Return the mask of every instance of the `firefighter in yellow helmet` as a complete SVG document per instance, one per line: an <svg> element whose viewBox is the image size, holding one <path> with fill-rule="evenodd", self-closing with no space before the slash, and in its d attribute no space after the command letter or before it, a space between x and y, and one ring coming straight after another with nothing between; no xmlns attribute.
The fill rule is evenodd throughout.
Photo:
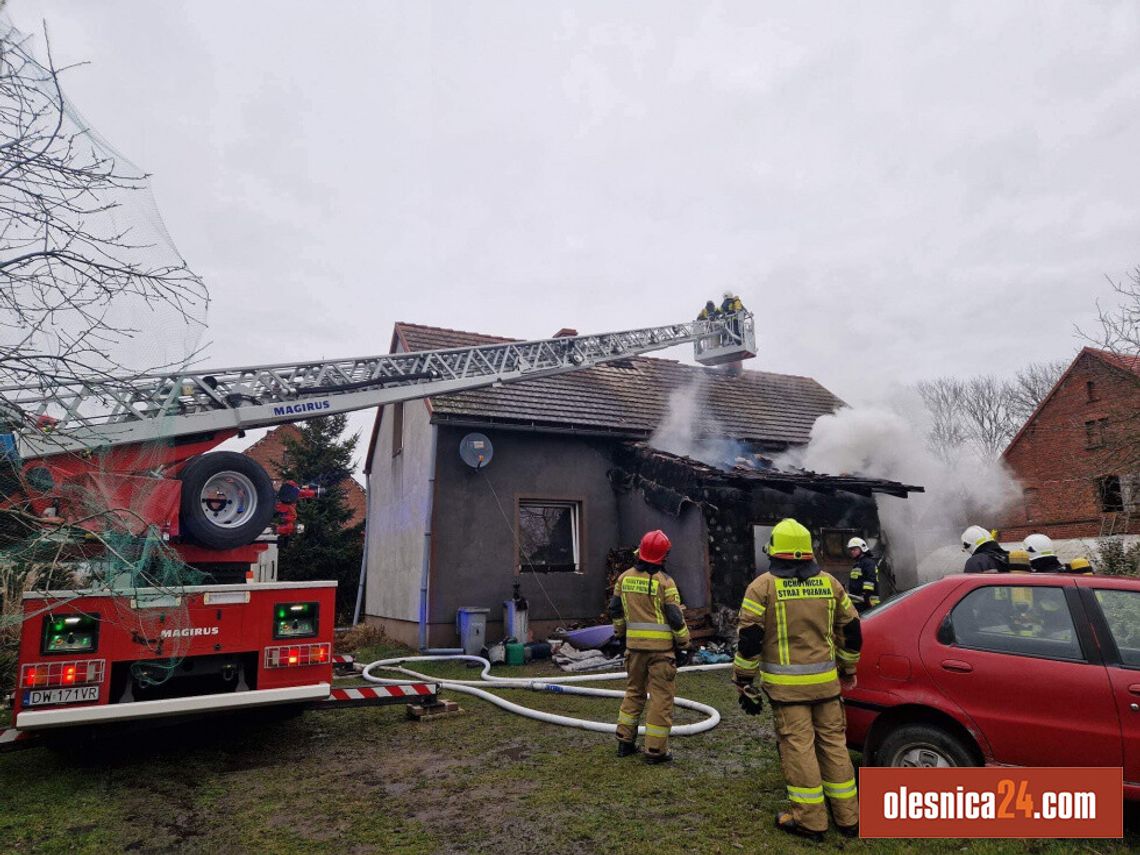
<svg viewBox="0 0 1140 855"><path fill-rule="evenodd" d="M676 583L664 572L665 561L672 544L662 530L645 533L640 543L635 566L623 572L616 581L609 609L616 638L625 642L627 679L626 694L619 711L617 730L619 758L635 754L639 720L648 696L645 730L645 760L651 764L672 761L669 745L677 667L688 661L690 634L683 617L683 606Z"/></svg>
<svg viewBox="0 0 1140 855"><path fill-rule="evenodd" d="M828 827L827 802L839 831L850 838L858 835L858 803L854 769L846 745L846 720L840 695L841 685L853 688L862 639L858 614L840 582L814 563L810 532L795 520L786 518L774 527L767 548L771 569L756 578L746 590L739 615L739 643L732 673L744 712L754 715L761 711L765 693L773 708L781 764L791 807L776 814L777 829L819 841ZM753 684L759 675L763 694Z"/></svg>

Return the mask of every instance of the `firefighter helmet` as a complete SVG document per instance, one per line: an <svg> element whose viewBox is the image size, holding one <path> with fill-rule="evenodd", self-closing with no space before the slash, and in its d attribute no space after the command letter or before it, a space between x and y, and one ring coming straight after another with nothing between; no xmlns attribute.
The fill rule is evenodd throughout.
<svg viewBox="0 0 1140 855"><path fill-rule="evenodd" d="M1087 558L1079 557L1073 559L1070 564L1070 570L1075 573L1080 573L1089 574L1093 572L1089 561Z"/></svg>
<svg viewBox="0 0 1140 855"><path fill-rule="evenodd" d="M1024 543L1025 550L1030 554L1031 558L1038 558L1046 556L1055 556L1055 551L1053 541L1046 535L1038 533L1033 533L1026 537Z"/></svg>
<svg viewBox="0 0 1140 855"><path fill-rule="evenodd" d="M813 559L811 533L802 525L794 519L786 518L778 523L772 530L769 543L766 550L769 557L793 560L809 560Z"/></svg>
<svg viewBox="0 0 1140 855"><path fill-rule="evenodd" d="M671 542L665 533L659 529L645 533L641 541L638 550L639 559L649 564L660 565L664 562L667 554L671 548Z"/></svg>
<svg viewBox="0 0 1140 855"><path fill-rule="evenodd" d="M857 537L852 537L847 543L846 548L849 550L855 548L857 548L866 553L869 549L867 542L861 538Z"/></svg>
<svg viewBox="0 0 1140 855"><path fill-rule="evenodd" d="M987 542L994 540L994 538L990 531L978 525L970 525L962 534L961 539L963 551L973 554L978 547Z"/></svg>

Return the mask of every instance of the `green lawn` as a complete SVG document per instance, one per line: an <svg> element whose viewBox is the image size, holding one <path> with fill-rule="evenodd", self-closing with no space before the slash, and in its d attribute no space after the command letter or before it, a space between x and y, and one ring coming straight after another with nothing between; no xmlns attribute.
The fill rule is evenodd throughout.
<svg viewBox="0 0 1140 855"><path fill-rule="evenodd" d="M758 721L740 713L724 672L681 676L679 693L713 704L724 712L723 724L708 734L675 740L676 763L651 768L636 758L615 758L612 737L546 725L508 714L470 696L455 695L467 713L429 723L408 722L401 706L314 712L283 721L222 720L187 728L145 731L79 748L37 748L0 756L0 852L189 852L504 853L716 853L851 850L870 853L916 851L912 842L847 841L832 832L824 848L790 839L770 828L773 813L783 802L783 785L767 713ZM920 851L949 853L1052 852L1124 853L1140 847L1140 838L1132 831L1124 842L928 841ZM513 691L505 694L531 706L596 718L615 718L618 702ZM459 665L431 667L434 674L468 677L475 673ZM513 676L550 673L550 666L503 670Z"/></svg>

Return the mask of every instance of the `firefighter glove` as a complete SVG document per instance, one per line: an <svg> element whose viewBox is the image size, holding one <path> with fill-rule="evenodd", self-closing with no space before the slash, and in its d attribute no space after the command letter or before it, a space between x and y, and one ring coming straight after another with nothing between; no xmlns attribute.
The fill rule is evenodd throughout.
<svg viewBox="0 0 1140 855"><path fill-rule="evenodd" d="M763 696L761 690L752 685L742 685L737 684L740 692L739 699L739 704L741 708L746 714L754 716L760 714L763 709Z"/></svg>
<svg viewBox="0 0 1140 855"><path fill-rule="evenodd" d="M675 656L675 663L678 668L685 667L690 663L691 657L691 649L687 647L676 648L674 652Z"/></svg>

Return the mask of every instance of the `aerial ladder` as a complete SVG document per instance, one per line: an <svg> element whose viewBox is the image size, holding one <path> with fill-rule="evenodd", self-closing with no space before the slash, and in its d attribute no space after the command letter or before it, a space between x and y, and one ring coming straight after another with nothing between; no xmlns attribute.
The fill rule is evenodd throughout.
<svg viewBox="0 0 1140 855"><path fill-rule="evenodd" d="M69 495L96 495L108 507L105 516L87 514L80 526L95 529L113 522L140 535L147 526L159 530L189 565L245 567L257 560L258 540L284 499L295 502L297 494L275 495L271 478L259 463L239 453L210 450L244 431L415 399L552 376L689 343L699 364L717 365L752 357L756 350L753 315L743 311L710 319L626 331L310 362L67 380L61 383L0 386L0 425L7 423L8 433L0 432L0 463L7 461L6 476L0 471L0 509L23 501L39 517L64 524L80 514L67 506ZM129 508L131 512L115 517L115 508Z"/></svg>
<svg viewBox="0 0 1140 855"><path fill-rule="evenodd" d="M24 593L13 728L0 732L0 750L27 744L41 731L193 716L224 711L283 706L434 701L438 687L424 683L364 688L334 689L335 581L228 583L217 568L248 568L264 545L257 542L283 502L297 499L275 492L268 472L245 454L210 449L245 430L580 370L689 342L699 363L717 365L755 356L753 317L742 312L707 320L619 332L335 360L68 381L59 384L0 386L0 488L0 509L40 521L45 528L99 548L99 526L151 538L157 529L184 562L208 573L203 584L122 586L106 579L79 590L35 590ZM91 504L105 505L106 514L91 514Z"/></svg>

